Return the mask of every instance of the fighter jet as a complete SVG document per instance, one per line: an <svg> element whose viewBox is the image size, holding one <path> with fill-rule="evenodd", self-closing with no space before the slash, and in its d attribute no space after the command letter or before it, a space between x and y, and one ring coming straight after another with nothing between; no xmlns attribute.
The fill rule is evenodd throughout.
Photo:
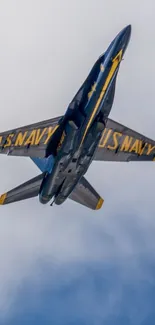
<svg viewBox="0 0 155 325"><path fill-rule="evenodd" d="M26 126L17 128L6 132L0 133L0 153L15 156L25 156L30 157L40 170L40 174L32 179L0 196L0 204L3 205L34 197L39 197L39 201L43 204L49 203L59 205L63 203L68 198L84 206L94 210L100 209L104 201L96 191L84 177L90 165L94 161L148 161L155 160L155 141L152 140L110 119L109 115L113 104L115 92L115 86L119 68L130 39L131 33L131 25L128 25L117 35L108 48L97 60L86 79L70 103L64 115L54 118Z"/></svg>

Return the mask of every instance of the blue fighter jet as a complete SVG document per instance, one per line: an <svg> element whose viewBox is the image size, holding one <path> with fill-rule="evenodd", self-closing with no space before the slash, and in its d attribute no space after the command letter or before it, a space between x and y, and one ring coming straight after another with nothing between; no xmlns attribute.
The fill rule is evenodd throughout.
<svg viewBox="0 0 155 325"><path fill-rule="evenodd" d="M115 88L116 80L120 65L129 42L131 33L131 25L127 25L114 39L104 54L100 56L94 65L86 79L73 99L70 103L64 115L34 124L4 132L0 134L0 153L17 156L26 156L30 157L40 170L41 174L0 196L0 202L3 205L38 196L41 203L44 204L48 203L53 204L60 205L68 198L89 208L96 210L102 208L103 200L93 187L89 183L84 176L93 160L100 161L144 161L154 160L155 156L155 142L136 132L110 119L109 116L114 100Z"/></svg>

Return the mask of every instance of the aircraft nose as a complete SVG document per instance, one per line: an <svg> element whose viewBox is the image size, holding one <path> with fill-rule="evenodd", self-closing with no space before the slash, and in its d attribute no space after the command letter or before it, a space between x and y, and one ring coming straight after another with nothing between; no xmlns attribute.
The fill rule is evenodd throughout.
<svg viewBox="0 0 155 325"><path fill-rule="evenodd" d="M128 25L120 31L110 44L106 51L100 56L100 60L104 59L103 60L104 67L109 60L110 59L115 57L118 53L118 52L122 50L122 58L125 52L127 47L130 40L131 32L131 24Z"/></svg>
<svg viewBox="0 0 155 325"><path fill-rule="evenodd" d="M118 39L119 47L122 48L123 51L125 52L126 49L130 39L131 33L131 25L127 25L120 33L118 36Z"/></svg>
<svg viewBox="0 0 155 325"><path fill-rule="evenodd" d="M128 45L130 39L131 33L131 24L130 24L128 25L120 31L111 43L106 51L103 56L104 60L106 58L108 58L108 56L114 56L121 50L123 51L123 55Z"/></svg>
<svg viewBox="0 0 155 325"><path fill-rule="evenodd" d="M130 36L131 36L131 32L132 28L130 23L129 25L124 28L123 33L125 38L129 40Z"/></svg>
<svg viewBox="0 0 155 325"><path fill-rule="evenodd" d="M130 36L131 32L131 24L127 25L122 31L123 34L123 31L126 35Z"/></svg>

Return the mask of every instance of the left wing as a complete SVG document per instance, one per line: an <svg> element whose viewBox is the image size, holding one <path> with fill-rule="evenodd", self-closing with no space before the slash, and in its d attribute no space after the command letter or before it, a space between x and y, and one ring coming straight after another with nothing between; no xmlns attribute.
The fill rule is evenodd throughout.
<svg viewBox="0 0 155 325"><path fill-rule="evenodd" d="M110 119L108 119L105 130L103 131L102 136L94 157L94 160L103 161L127 161L125 162L132 161L150 161L155 160L155 141L154 141L135 131L121 124Z"/></svg>
<svg viewBox="0 0 155 325"><path fill-rule="evenodd" d="M97 210L101 208L104 201L100 196L90 184L86 179L85 177L82 177L69 197L72 200L89 208L95 210Z"/></svg>
<svg viewBox="0 0 155 325"><path fill-rule="evenodd" d="M45 155L45 151L49 140L54 133L58 126L59 121L61 117L57 117L55 118L43 121L33 124L18 128L8 131L1 133L0 134L0 154L5 154L15 156L19 156L40 157L44 157Z"/></svg>

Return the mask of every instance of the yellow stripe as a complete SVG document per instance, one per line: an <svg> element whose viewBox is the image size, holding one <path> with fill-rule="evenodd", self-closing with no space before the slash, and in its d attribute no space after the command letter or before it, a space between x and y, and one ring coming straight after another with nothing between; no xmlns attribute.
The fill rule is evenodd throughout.
<svg viewBox="0 0 155 325"><path fill-rule="evenodd" d="M97 204L96 209L97 210L98 210L102 207L104 200L101 198L100 198Z"/></svg>
<svg viewBox="0 0 155 325"><path fill-rule="evenodd" d="M0 196L0 205L3 205L7 196L7 193L4 193L4 194Z"/></svg>
<svg viewBox="0 0 155 325"><path fill-rule="evenodd" d="M100 95L96 104L93 111L91 116L86 127L81 143L82 144L84 140L94 116L95 115L102 100L104 95L111 80L121 60L123 52L122 53L122 48L120 51L113 60L112 62L113 62L112 66L110 70L104 85L101 91Z"/></svg>

